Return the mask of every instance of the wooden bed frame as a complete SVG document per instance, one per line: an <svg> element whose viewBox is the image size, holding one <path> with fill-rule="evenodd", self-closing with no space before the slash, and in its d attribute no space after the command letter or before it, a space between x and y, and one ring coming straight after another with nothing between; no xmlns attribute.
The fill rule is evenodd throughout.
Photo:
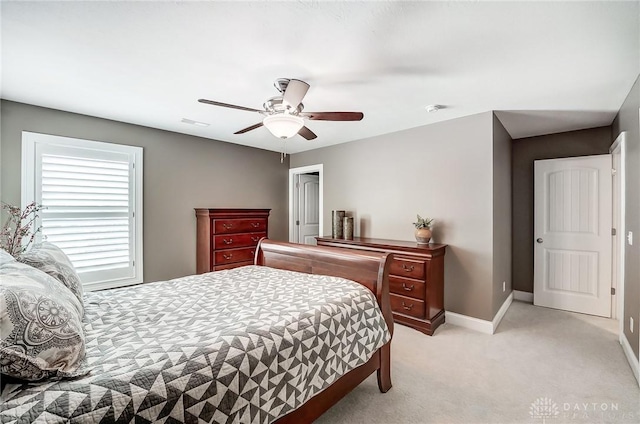
<svg viewBox="0 0 640 424"><path fill-rule="evenodd" d="M389 283L388 278L392 255L386 253L364 252L336 248L312 246L272 241L263 238L259 243L256 251L254 263L258 265L313 274L321 274L346 278L364 285L374 293L390 331L393 335L393 321L389 295ZM291 424L310 423L316 419L375 371L377 371L378 386L381 392L386 392L392 387L390 371L390 341L373 354L369 361L344 375L300 407L275 421L279 424Z"/></svg>

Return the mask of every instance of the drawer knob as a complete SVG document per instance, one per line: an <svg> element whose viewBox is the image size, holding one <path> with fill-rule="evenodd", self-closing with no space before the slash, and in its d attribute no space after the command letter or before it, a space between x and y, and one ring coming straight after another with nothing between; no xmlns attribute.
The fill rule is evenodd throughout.
<svg viewBox="0 0 640 424"><path fill-rule="evenodd" d="M407 306L403 301L402 304L403 309L410 311L413 307L415 305L411 304Z"/></svg>
<svg viewBox="0 0 640 424"><path fill-rule="evenodd" d="M250 253L253 257L255 255L255 251L251 250L253 251L250 251Z"/></svg>
<svg viewBox="0 0 640 424"><path fill-rule="evenodd" d="M233 254L223 254L223 258L227 260L230 260L232 258Z"/></svg>
<svg viewBox="0 0 640 424"><path fill-rule="evenodd" d="M231 229L233 226L233 224L231 224L223 223L223 228L226 229Z"/></svg>
<svg viewBox="0 0 640 424"><path fill-rule="evenodd" d="M251 223L251 225L253 228L257 228L260 227L260 223Z"/></svg>
<svg viewBox="0 0 640 424"><path fill-rule="evenodd" d="M251 239L253 242L256 242L260 240L260 237L254 236L252 236Z"/></svg>
<svg viewBox="0 0 640 424"><path fill-rule="evenodd" d="M407 286L406 283L403 283L402 286L405 291L412 291L414 289L414 285L412 284L411 286Z"/></svg>
<svg viewBox="0 0 640 424"><path fill-rule="evenodd" d="M410 272L414 270L414 265L407 266L407 265L403 263L402 266L402 267L406 272Z"/></svg>
<svg viewBox="0 0 640 424"><path fill-rule="evenodd" d="M233 239L225 239L227 238L223 239L223 243L227 245L229 245L233 243Z"/></svg>

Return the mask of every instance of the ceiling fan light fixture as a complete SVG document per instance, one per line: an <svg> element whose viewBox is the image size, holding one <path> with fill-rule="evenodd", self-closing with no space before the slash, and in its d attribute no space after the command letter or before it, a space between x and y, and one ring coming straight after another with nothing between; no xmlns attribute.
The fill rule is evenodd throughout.
<svg viewBox="0 0 640 424"><path fill-rule="evenodd" d="M286 139L296 135L300 129L304 126L304 119L300 117L285 113L283 114L276 114L265 117L263 121L264 126L275 136L279 138Z"/></svg>

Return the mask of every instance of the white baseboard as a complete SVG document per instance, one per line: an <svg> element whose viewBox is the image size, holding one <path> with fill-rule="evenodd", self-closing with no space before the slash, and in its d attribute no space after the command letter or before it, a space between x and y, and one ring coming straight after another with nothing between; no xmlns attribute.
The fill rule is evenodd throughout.
<svg viewBox="0 0 640 424"><path fill-rule="evenodd" d="M501 307L494 317L492 323L492 334L494 334L504 316L511 305L513 300L514 296L512 291L503 303Z"/></svg>
<svg viewBox="0 0 640 424"><path fill-rule="evenodd" d="M455 313L454 312L446 311L445 316L445 323L451 324L466 328L477 331L487 334L493 334L493 325L491 321L483 320L477 318Z"/></svg>
<svg viewBox="0 0 640 424"><path fill-rule="evenodd" d="M497 313L492 321L484 320L448 311L446 311L445 315L447 323L455 325L488 334L494 334L499 324L506 313L514 298L513 293L511 293L507 298Z"/></svg>
<svg viewBox="0 0 640 424"><path fill-rule="evenodd" d="M622 333L620 336L620 343L625 354L626 358L628 362L639 385L640 385L640 361L636 358L634 353L626 337Z"/></svg>
<svg viewBox="0 0 640 424"><path fill-rule="evenodd" d="M532 303L534 298L532 294L534 293L515 290L513 291L514 299L514 300L523 301L523 302Z"/></svg>

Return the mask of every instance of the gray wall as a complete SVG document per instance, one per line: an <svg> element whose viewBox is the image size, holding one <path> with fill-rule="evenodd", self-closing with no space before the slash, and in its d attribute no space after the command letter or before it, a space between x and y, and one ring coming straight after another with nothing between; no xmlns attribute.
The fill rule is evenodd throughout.
<svg viewBox="0 0 640 424"><path fill-rule="evenodd" d="M287 202L288 162L281 164L278 153L191 136L3 100L1 104L1 163L2 201L15 204L20 204L21 132L26 131L144 147L144 281L157 281L195 273L196 222L193 207L225 207L272 208L269 223L269 236L274 239L287 240Z"/></svg>
<svg viewBox="0 0 640 424"><path fill-rule="evenodd" d="M494 114L493 119L493 290L492 309L494 317L512 290L512 270L511 266L512 256L511 234L512 230L511 219L512 198L511 200L512 180L511 162L512 148L512 139L498 118ZM503 281L507 288L503 292Z"/></svg>
<svg viewBox="0 0 640 424"><path fill-rule="evenodd" d="M547 159L600 154L606 154L612 142L611 135L611 126L589 129L513 140L512 161L513 182L512 189L512 244L513 248L512 257L512 273L513 289L528 292L533 292L533 247L534 239L533 235L534 215L534 178L533 161L539 159Z"/></svg>
<svg viewBox="0 0 640 424"><path fill-rule="evenodd" d="M614 140L623 131L627 131L626 149L625 178L625 219L626 231L634 232L634 245L629 246L627 242L625 253L625 271L624 332L636 356L639 356L640 312L640 121L639 117L640 101L640 77L636 81L613 123L612 136ZM629 331L629 317L634 317L635 329L634 334Z"/></svg>
<svg viewBox="0 0 640 424"><path fill-rule="evenodd" d="M489 112L394 133L292 155L291 168L324 163L324 209L323 214L325 233L330 234L331 210L342 209L353 212L355 217L355 235L360 236L401 240L415 240L413 223L417 213L434 218L433 242L449 244L445 259L445 306L447 310L486 320L493 319L493 253L493 165L493 114Z"/></svg>

